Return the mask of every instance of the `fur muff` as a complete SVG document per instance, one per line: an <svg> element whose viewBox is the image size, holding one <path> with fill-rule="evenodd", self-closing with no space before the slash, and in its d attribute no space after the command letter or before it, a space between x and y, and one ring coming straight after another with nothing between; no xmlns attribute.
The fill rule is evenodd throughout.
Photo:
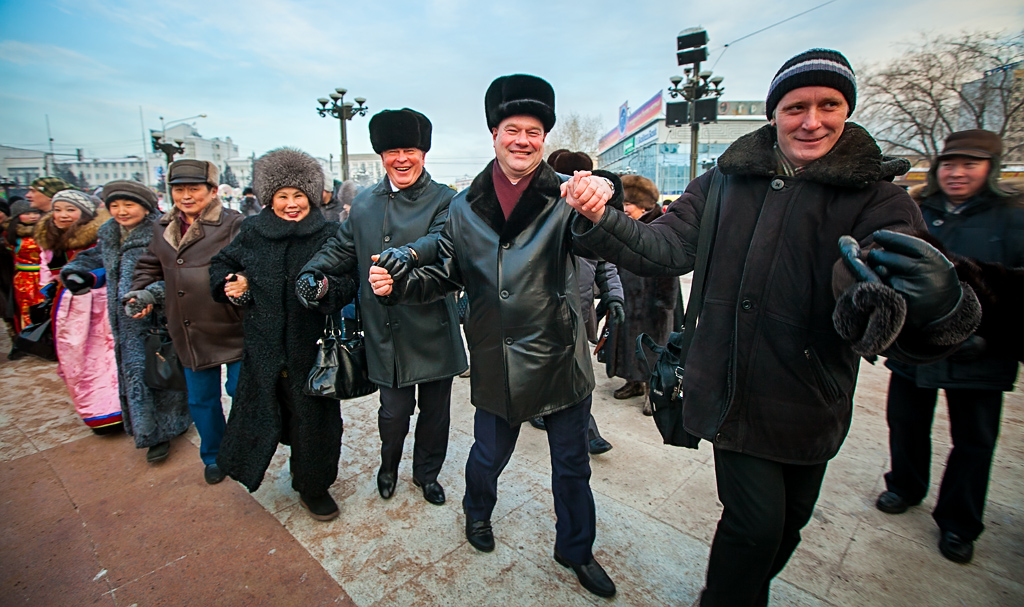
<svg viewBox="0 0 1024 607"><path fill-rule="evenodd" d="M860 282L854 284L838 297L833 315L833 324L840 336L851 343L852 348L859 356L870 357L883 353L894 343L903 328L907 312L905 300L894 289L880 283Z"/></svg>
<svg viewBox="0 0 1024 607"><path fill-rule="evenodd" d="M169 440L185 432L191 423L186 393L182 391L151 390L144 381L145 355L144 341L147 330L157 326L164 315L162 308L144 319L134 319L128 316L119 301L130 291L135 267L138 261L146 251L158 225L159 213L153 212L122 238L120 225L111 219L99 227L97 246L80 254L63 268L65 272L90 273L103 269L106 273L107 311L114 339L114 352L117 363L118 387L123 422L126 432L133 437L136 448L147 448ZM163 302L163 281L152 285L151 290L160 294L158 301Z"/></svg>
<svg viewBox="0 0 1024 607"><path fill-rule="evenodd" d="M555 123L555 97L553 89L549 83L542 79L532 75L516 74L497 78L492 82L485 94L485 110L488 128L493 129L498 127L502 120L514 115L530 115L540 119L546 132L550 132Z"/></svg>
<svg viewBox="0 0 1024 607"><path fill-rule="evenodd" d="M646 211L654 208L660 198L660 193L658 189L651 180L639 175L625 175L621 178L625 201L633 204Z"/></svg>
<svg viewBox="0 0 1024 607"><path fill-rule="evenodd" d="M305 194L312 206L319 206L322 199L324 186L324 173L319 163L311 156L299 150L290 148L278 148L267 153L256 160L254 167L254 177L253 186L257 199L265 206L271 206L274 194L282 188L289 187L296 188Z"/></svg>
<svg viewBox="0 0 1024 607"><path fill-rule="evenodd" d="M337 223L325 221L319 209L313 209L300 222L285 221L266 206L260 214L244 221L237 237L210 261L210 291L215 301L226 303L225 276L235 272L247 277L252 300L240 307L243 313L244 343L238 385L217 462L221 470L254 492L260 485L279 442L291 445L292 487L301 494L316 495L324 494L336 478L343 429L338 400L304 395L302 388L316 357L327 314L338 311L356 295L354 274L339 276L328 275L328 290L318 311L304 308L295 295L295 281L303 266L339 228Z"/></svg>
<svg viewBox="0 0 1024 607"><path fill-rule="evenodd" d="M399 110L383 110L372 117L369 123L369 130L372 148L376 154L381 154L385 151L393 149L415 148L421 150L425 153L431 149L432 124L424 114L408 108L403 108Z"/></svg>

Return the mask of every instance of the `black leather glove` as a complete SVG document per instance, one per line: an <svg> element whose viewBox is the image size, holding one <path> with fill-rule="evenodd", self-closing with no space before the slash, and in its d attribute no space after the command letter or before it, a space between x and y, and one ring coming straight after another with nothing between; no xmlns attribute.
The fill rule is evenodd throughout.
<svg viewBox="0 0 1024 607"><path fill-rule="evenodd" d="M613 301L608 304L608 313L609 321L614 324L621 324L625 322L625 312L622 304L617 301Z"/></svg>
<svg viewBox="0 0 1024 607"><path fill-rule="evenodd" d="M95 284L95 278L92 274L86 273L81 273L73 271L62 271L61 277L66 288L75 296L82 295L89 293Z"/></svg>
<svg viewBox="0 0 1024 607"><path fill-rule="evenodd" d="M296 283L296 295L301 304L305 307L312 309L317 307L317 302L326 295L328 288L328 283L327 278L321 271L315 270L298 275Z"/></svg>
<svg viewBox="0 0 1024 607"><path fill-rule="evenodd" d="M985 353L987 349L987 342L984 338L977 335L972 335L960 345L954 353L950 356L950 360L963 362L976 360L982 357Z"/></svg>
<svg viewBox="0 0 1024 607"><path fill-rule="evenodd" d="M874 241L884 249L872 249L868 254L869 263L882 280L903 296L907 304L907 322L918 329L946 316L955 310L963 297L963 292L953 264L931 245L920 239L905 234L884 230L874 232Z"/></svg>
<svg viewBox="0 0 1024 607"><path fill-rule="evenodd" d="M375 264L387 270L393 280L398 281L410 271L418 266L418 257L414 250L407 246L399 246L401 247L389 248L382 252Z"/></svg>

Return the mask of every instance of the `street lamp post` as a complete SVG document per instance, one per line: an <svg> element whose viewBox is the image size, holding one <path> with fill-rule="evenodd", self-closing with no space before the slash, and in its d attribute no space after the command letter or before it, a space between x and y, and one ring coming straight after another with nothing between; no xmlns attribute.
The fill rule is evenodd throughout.
<svg viewBox="0 0 1024 607"><path fill-rule="evenodd" d="M349 179L348 165L347 136L346 123L356 115L364 116L369 108L364 105L367 99L360 97L355 97L356 106L349 102L344 102L344 96L348 90L339 87L329 95L330 99L321 97L317 100L321 107L316 109L321 117L331 116L340 120L340 134L341 152L340 165L343 182Z"/></svg>
<svg viewBox="0 0 1024 607"><path fill-rule="evenodd" d="M724 89L720 84L725 80L722 76L713 77L712 71L700 71L700 63L707 59L707 47L708 37L706 31L701 28L688 28L677 35L677 61L679 65L688 65L684 70L686 77L672 76L670 80L672 86L667 89L672 98L681 96L687 102L688 118L691 134L690 181L697 177L698 142L699 126L700 122L714 122L717 117L717 101L715 101L701 119L698 119L697 104L709 95L716 99L722 95Z"/></svg>
<svg viewBox="0 0 1024 607"><path fill-rule="evenodd" d="M175 138L173 144L164 141L166 137L166 126L185 122L195 118L206 118L206 113L197 115L171 121L165 124L164 118L160 115L161 127L160 135L153 133L151 134L152 142L152 148L154 152L162 152L165 156L166 161L164 177L165 179L165 201L171 201L170 188L167 178L168 178L169 165L173 162L175 154L184 154L185 150L183 146L184 140L180 138Z"/></svg>

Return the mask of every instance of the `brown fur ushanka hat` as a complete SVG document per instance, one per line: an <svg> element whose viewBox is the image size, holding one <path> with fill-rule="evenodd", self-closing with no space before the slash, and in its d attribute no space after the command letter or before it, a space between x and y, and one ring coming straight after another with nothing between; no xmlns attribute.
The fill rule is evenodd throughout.
<svg viewBox="0 0 1024 607"><path fill-rule="evenodd" d="M650 179L637 175L624 175L621 178L623 188L624 202L633 204L645 210L649 210L655 207L660 197L660 193L655 185Z"/></svg>
<svg viewBox="0 0 1024 607"><path fill-rule="evenodd" d="M313 207L319 207L322 200L324 173L318 161L308 154L299 150L290 148L278 148L267 153L255 161L253 187L258 201L265 206L271 204L275 193L282 188L293 187L304 193Z"/></svg>

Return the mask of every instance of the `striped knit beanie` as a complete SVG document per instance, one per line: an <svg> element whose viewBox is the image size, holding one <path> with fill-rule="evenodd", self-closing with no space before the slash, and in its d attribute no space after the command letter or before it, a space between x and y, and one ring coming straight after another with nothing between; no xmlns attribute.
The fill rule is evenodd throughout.
<svg viewBox="0 0 1024 607"><path fill-rule="evenodd" d="M74 205L90 218L95 217L98 200L80 191L72 189L65 189L55 194L52 199L52 203L63 202Z"/></svg>
<svg viewBox="0 0 1024 607"><path fill-rule="evenodd" d="M798 88L812 86L830 87L839 91L843 94L849 106L848 116L853 112L856 102L856 77L848 60L840 53L834 50L817 48L809 50L793 57L783 64L775 76L770 86L766 102L767 117L771 119L780 100L789 92Z"/></svg>

